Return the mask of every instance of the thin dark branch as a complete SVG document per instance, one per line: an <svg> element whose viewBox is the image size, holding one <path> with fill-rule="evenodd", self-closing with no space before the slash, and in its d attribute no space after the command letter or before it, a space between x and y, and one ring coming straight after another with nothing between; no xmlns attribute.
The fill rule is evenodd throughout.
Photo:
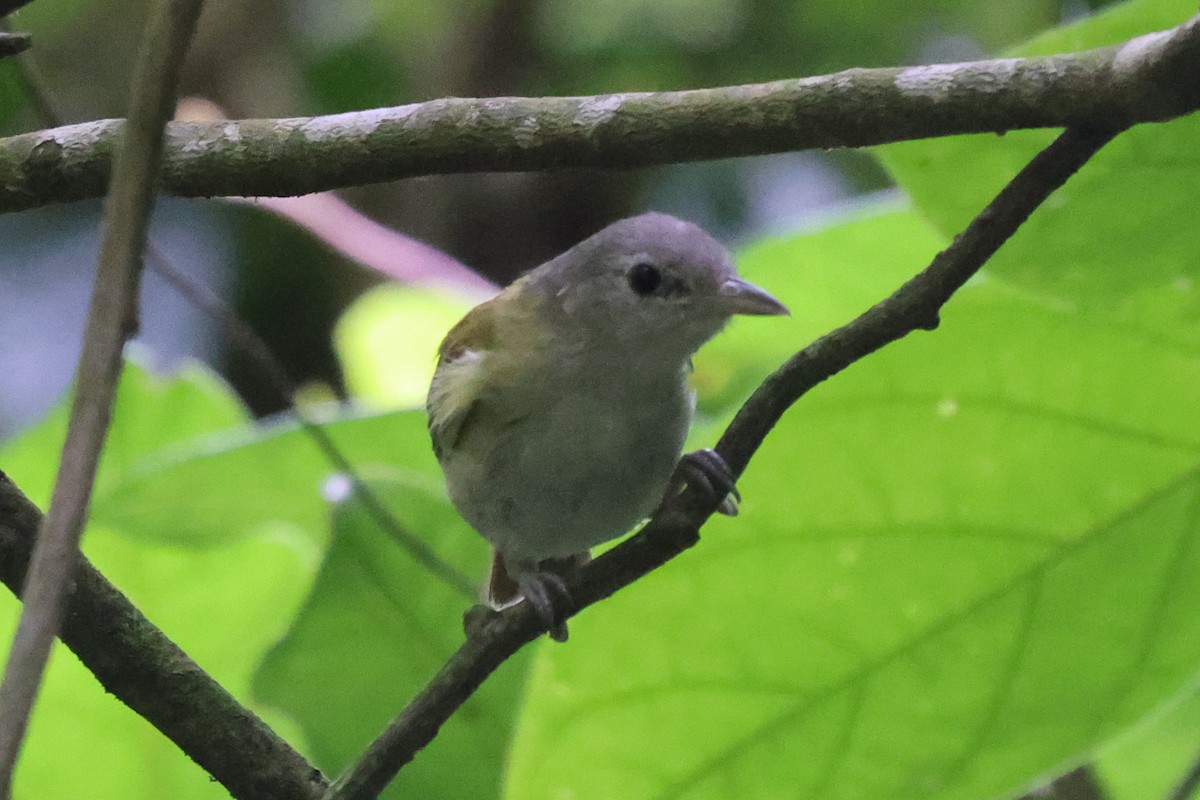
<svg viewBox="0 0 1200 800"><path fill-rule="evenodd" d="M326 787L326 779L255 715L241 705L150 621L82 555L77 555L61 633L62 640L108 691L157 728L240 800L316 800ZM0 580L15 594L19 594L42 515L38 509L0 472Z"/></svg>
<svg viewBox="0 0 1200 800"><path fill-rule="evenodd" d="M913 278L895 293L847 325L827 335L805 348L765 381L739 411L716 447L736 474L740 474L781 414L806 392L859 359L914 330L937 328L939 309L1020 226L1054 189L1062 184L1119 131L1069 129L1030 162L923 272Z"/></svg>
<svg viewBox="0 0 1200 800"><path fill-rule="evenodd" d="M215 321L234 346L253 360L274 391L292 408L302 430L313 442L330 464L349 478L356 494L376 524L416 561L433 575L469 600L477 598L477 588L474 582L460 570L442 558L427 544L401 524L366 483L323 426L310 418L296 400L296 387L268 344L216 294L178 269L151 243L147 251L149 267L162 277L193 306Z"/></svg>
<svg viewBox="0 0 1200 800"><path fill-rule="evenodd" d="M920 329L934 329L940 309L1045 199L1120 131L1070 129L1033 159L926 269L854 321L807 346L767 379L742 407L715 448L738 475L783 413L811 388L887 344ZM497 614L478 607L469 615L467 640L431 681L371 745L355 765L332 786L326 800L373 800L405 764L436 735L439 728L499 665L542 632L534 612L524 603ZM666 503L641 531L584 567L568 588L579 610L603 599L683 552L698 541L700 527L715 510L716 502L691 489Z"/></svg>
<svg viewBox="0 0 1200 800"><path fill-rule="evenodd" d="M1169 795L1168 800L1191 800L1200 786L1200 757L1199 757L1191 763L1188 770Z"/></svg>
<svg viewBox="0 0 1200 800"><path fill-rule="evenodd" d="M293 195L430 174L570 168L622 168L819 148L857 147L939 136L1031 128L1108 127L1173 118L1200 107L1200 20L1199 16L1171 30L1139 37L1119 46L1062 55L902 68L848 70L837 75L690 91L551 98L449 98L405 106L310 118L172 123L160 178L164 191L183 196L240 196ZM97 196L103 191L119 122L112 119L29 133L0 141L0 212Z"/></svg>
<svg viewBox="0 0 1200 800"><path fill-rule="evenodd" d="M1089 765L1082 765L1056 778L1047 785L1023 796L1018 800L1106 800L1107 796L1093 768Z"/></svg>
<svg viewBox="0 0 1200 800"><path fill-rule="evenodd" d="M148 32L133 85L130 115L106 208L106 227L76 380L70 421L48 514L39 533L22 593L24 604L0 689L0 793L10 797L13 770L53 641L61 624L67 595L77 563L78 543L86 518L97 463L107 430L120 367L123 344L136 327L136 306L142 254L154 193L154 180L162 149L164 126L171 114L175 86L186 49L200 12L203 0L176 0L162 5Z"/></svg>

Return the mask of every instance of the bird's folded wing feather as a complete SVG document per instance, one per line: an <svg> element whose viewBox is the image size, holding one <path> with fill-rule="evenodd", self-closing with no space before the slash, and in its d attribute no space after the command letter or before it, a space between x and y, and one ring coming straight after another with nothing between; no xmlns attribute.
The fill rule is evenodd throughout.
<svg viewBox="0 0 1200 800"><path fill-rule="evenodd" d="M429 427L435 451L439 456L454 448L466 429L472 414L476 409L483 389L487 354L480 351L468 350L452 361L442 362L438 368L430 390L428 405L429 413Z"/></svg>
<svg viewBox="0 0 1200 800"><path fill-rule="evenodd" d="M435 452L440 456L455 446L462 436L485 387L489 352L494 345L495 331L494 301L488 301L473 309L449 332L439 348L439 360L431 386L427 403L429 427Z"/></svg>

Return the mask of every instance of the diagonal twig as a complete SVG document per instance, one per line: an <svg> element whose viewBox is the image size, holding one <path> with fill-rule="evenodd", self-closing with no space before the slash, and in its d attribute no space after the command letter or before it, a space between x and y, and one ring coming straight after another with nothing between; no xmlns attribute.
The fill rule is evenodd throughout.
<svg viewBox="0 0 1200 800"><path fill-rule="evenodd" d="M48 514L42 524L22 592L24 604L0 688L0 795L10 797L13 770L51 647L60 626L67 595L76 564L79 538L85 521L98 459L107 432L124 343L136 327L136 301L145 236L154 196L154 180L161 155L165 121L169 118L176 84L184 56L202 6L202 0L173 0L162 5L149 28L133 85L130 116L106 206L106 227L76 380L70 421Z"/></svg>
<svg viewBox="0 0 1200 800"><path fill-rule="evenodd" d="M1046 198L1121 130L1068 130L1036 156L926 269L856 319L806 347L770 376L741 408L715 448L739 476L770 430L792 404L816 385L887 344L920 329L931 330L937 327L939 310ZM497 614L478 607L469 614L467 641L345 774L330 789L326 800L372 800L436 733L441 726L500 664L542 633L536 614L524 603ZM578 611L603 599L683 552L698 541L700 525L716 510L716 501L690 489L667 502L641 531L584 567L568 587Z"/></svg>

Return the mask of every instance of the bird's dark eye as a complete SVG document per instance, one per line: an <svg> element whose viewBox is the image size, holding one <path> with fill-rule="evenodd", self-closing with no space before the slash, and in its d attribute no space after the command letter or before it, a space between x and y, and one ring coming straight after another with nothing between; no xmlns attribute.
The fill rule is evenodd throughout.
<svg viewBox="0 0 1200 800"><path fill-rule="evenodd" d="M628 274L629 284L635 293L642 296L650 295L662 284L662 275L659 269L652 264L643 262L633 265Z"/></svg>

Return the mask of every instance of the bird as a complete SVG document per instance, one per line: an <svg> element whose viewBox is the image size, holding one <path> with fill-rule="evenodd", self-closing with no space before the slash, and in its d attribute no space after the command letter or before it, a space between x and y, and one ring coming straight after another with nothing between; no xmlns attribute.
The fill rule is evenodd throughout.
<svg viewBox="0 0 1200 800"><path fill-rule="evenodd" d="M720 497L723 513L736 513L737 493L730 470L714 450L682 455L695 404L689 381L692 355L736 315L786 315L787 308L768 292L740 278L726 248L696 224L654 211L617 221L524 275L497 295L470 310L443 338L426 405L432 447L444 474L449 499L462 516L494 549L482 600L497 610L527 599L555 640L564 641L571 601L561 574L570 566L585 562L592 547L622 536L652 514L668 493L692 482Z"/></svg>

